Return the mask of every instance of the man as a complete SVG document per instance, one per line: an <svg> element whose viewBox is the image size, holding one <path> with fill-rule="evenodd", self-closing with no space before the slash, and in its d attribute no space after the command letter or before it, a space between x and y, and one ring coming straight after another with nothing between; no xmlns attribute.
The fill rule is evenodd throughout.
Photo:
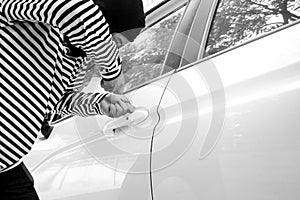
<svg viewBox="0 0 300 200"><path fill-rule="evenodd" d="M111 93L83 93L72 90L72 82L81 72L81 64L86 60L92 62L97 68L101 67L101 75L104 80L111 84L122 72L121 62L116 45L112 40L107 23L100 9L90 0L28 0L24 1L6 0L0 0L1 51L1 100L0 104L1 110L1 123L0 186L0 196L4 199L38 199L33 184L32 177L22 162L22 158L29 152L40 130L45 114L53 110L85 116L104 114L114 118L134 111L133 107L125 96ZM63 58L67 53L64 43L63 37L68 37L69 42L76 47L82 49L86 54L86 58L69 59L67 64ZM67 102L67 106L54 109L63 96Z"/></svg>

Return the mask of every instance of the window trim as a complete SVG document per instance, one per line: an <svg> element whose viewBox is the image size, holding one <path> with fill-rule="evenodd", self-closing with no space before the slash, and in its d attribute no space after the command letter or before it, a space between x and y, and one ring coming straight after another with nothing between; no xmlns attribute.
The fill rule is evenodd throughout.
<svg viewBox="0 0 300 200"><path fill-rule="evenodd" d="M220 2L220 0L214 0L211 8L209 14L207 22L206 22L204 31L203 36L201 39L200 45L201 45L200 51L198 53L197 60L204 58L205 50L207 43L210 31L210 29L211 29L215 14L217 10L218 6Z"/></svg>
<svg viewBox="0 0 300 200"><path fill-rule="evenodd" d="M188 38L192 38L186 43L186 46L182 55L183 58L189 57L190 59L194 61L194 62L198 60L198 56L199 52L203 49L203 42L202 40L206 33L206 29L208 21L210 20L210 16L212 8L213 8L216 1L208 0L201 0L199 3L197 10L194 17L192 26L188 36ZM196 51L193 45L193 41L197 42L199 45ZM181 63L180 62L179 68L181 68L185 66ZM189 41L192 41L191 45L190 43L189 45Z"/></svg>
<svg viewBox="0 0 300 200"><path fill-rule="evenodd" d="M173 43L171 43L169 50L169 52L166 57L165 64L165 65L173 67L174 70L178 69L183 61L184 60L185 60L183 56L187 46L188 41L189 42L188 38L193 28L193 24L200 4L201 4L202 0L190 0L183 15L183 17L177 30L176 29L176 34L174 35L174 39ZM174 59L174 54L176 55L180 55L180 58L175 62L178 62L174 64L172 63ZM181 37L184 36L188 36L184 38Z"/></svg>

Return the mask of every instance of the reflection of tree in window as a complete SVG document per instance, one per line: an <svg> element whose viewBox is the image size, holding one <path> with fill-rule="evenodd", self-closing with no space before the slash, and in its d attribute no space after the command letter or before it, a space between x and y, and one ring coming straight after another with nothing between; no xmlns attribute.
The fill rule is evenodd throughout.
<svg viewBox="0 0 300 200"><path fill-rule="evenodd" d="M166 55L176 28L183 11L183 9L181 9L174 13L153 26L149 28L140 34L133 43L130 43L122 48L121 48L120 52L123 62L123 68L126 82L125 91L151 80L161 75L164 60Z"/></svg>
<svg viewBox="0 0 300 200"><path fill-rule="evenodd" d="M300 19L300 15L299 0L227 0L221 0L219 4L212 28L209 37L206 49L206 53L210 55L232 46L242 43L259 35Z"/></svg>

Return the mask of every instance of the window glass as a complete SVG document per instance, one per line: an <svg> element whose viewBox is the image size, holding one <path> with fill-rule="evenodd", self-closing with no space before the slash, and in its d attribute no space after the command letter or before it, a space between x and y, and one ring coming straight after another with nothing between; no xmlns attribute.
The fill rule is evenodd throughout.
<svg viewBox="0 0 300 200"><path fill-rule="evenodd" d="M185 6L177 11L168 16L154 25L148 28L139 35L133 42L126 45L120 49L120 54L122 58L123 62L123 70L126 82L125 87L125 91L126 91L153 79L161 75L163 70L164 65L163 64L177 26L185 8Z"/></svg>
<svg viewBox="0 0 300 200"><path fill-rule="evenodd" d="M212 28L211 28L205 52L206 56L211 55L227 48L243 43L260 35L297 20L300 20L300 0L220 0L213 22Z"/></svg>

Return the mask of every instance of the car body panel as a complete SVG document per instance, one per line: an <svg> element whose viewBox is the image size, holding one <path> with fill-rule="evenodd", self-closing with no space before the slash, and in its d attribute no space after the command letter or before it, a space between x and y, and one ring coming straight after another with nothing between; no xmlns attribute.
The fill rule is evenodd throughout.
<svg viewBox="0 0 300 200"><path fill-rule="evenodd" d="M152 164L151 168L154 192L154 199L211 199L226 199L230 200L249 199L299 199L300 157L300 128L299 124L300 114L300 23L298 22L240 46L178 70L172 77L165 92L161 102L159 111L164 116L158 125L153 144Z"/></svg>

